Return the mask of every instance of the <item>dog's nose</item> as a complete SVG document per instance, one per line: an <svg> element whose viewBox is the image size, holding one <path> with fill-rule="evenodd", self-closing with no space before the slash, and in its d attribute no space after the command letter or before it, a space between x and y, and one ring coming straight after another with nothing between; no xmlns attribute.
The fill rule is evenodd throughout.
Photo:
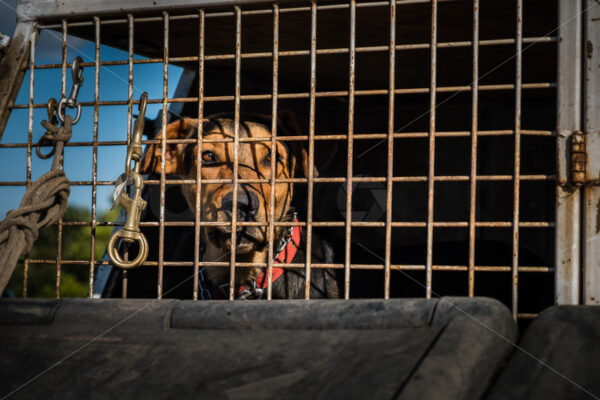
<svg viewBox="0 0 600 400"><path fill-rule="evenodd" d="M255 216L258 209L258 197L252 192L248 190L244 191L238 191L237 200L237 221L246 221ZM233 191L225 195L222 200L222 210L231 220L233 207Z"/></svg>

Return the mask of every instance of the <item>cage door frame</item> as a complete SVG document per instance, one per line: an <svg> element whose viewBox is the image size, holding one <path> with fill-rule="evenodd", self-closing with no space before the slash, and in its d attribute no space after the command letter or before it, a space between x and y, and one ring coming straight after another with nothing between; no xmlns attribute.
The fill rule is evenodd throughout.
<svg viewBox="0 0 600 400"><path fill-rule="evenodd" d="M585 0L585 35L584 94L584 128L587 154L586 177L586 184L584 188L583 200L584 204L583 217L583 303L587 305L600 305L600 188L597 184L600 180L600 45L600 6L596 0Z"/></svg>
<svg viewBox="0 0 600 400"><path fill-rule="evenodd" d="M580 294L581 214L581 190L572 186L571 181L569 141L572 133L581 130L581 105L582 91L581 72L582 64L581 55L582 27L581 2L569 0L560 0L559 5L558 75L557 108L557 178L556 193L555 288L555 300L557 304L580 304Z"/></svg>
<svg viewBox="0 0 600 400"><path fill-rule="evenodd" d="M14 101L21 87L30 55L30 45L35 46L37 37L37 29L34 22L25 22L19 21L12 36L10 44L4 56L0 61L0 142L11 112L10 106ZM33 39L34 43L31 43Z"/></svg>

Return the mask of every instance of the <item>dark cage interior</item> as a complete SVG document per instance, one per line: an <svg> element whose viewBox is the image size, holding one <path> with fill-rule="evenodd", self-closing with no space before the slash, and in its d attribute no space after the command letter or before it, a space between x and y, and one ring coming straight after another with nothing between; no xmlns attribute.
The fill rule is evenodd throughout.
<svg viewBox="0 0 600 400"><path fill-rule="evenodd" d="M390 297L416 297L454 295L492 296L504 302L525 319L554 303L554 239L556 149L557 1L526 0L519 20L516 1L482 0L479 7L478 46L474 46L474 13L472 1L438 1L435 11L429 1L399 1L396 6L393 115L388 112L390 99L390 3L356 2L354 88L350 88L351 8L348 3L319 2L316 12L316 41L314 133L315 164L319 174L314 183L313 232L332 242L343 294L347 211L352 213L350 252L350 297L383 297L385 288L386 226L391 226L390 259ZM174 96L169 102L169 122L183 116L198 117L199 11L179 10L170 12L135 15L134 53L163 62L164 18L169 18L168 45L169 63L185 68ZM281 3L279 10L278 110L291 110L296 116L308 140L311 115L311 6L306 3ZM271 115L273 82L273 7L259 4L241 8L241 112ZM233 111L236 76L236 13L229 9L205 9L204 84L204 116ZM194 226L165 227L164 261L192 262L194 251ZM156 264L127 272L127 297L155 297L159 277ZM167 185L166 221L195 221L176 185ZM100 26L102 43L127 50L129 37L127 18L118 23ZM190 275L189 268L170 264L164 268L162 291L169 291ZM160 184L148 184L144 193L150 204L144 217L146 221L159 221ZM388 135L393 136L391 221L386 220L386 191L388 179ZM352 210L346 209L349 121L352 127ZM144 231L150 242L149 262L158 262L159 226L145 226ZM114 269L103 296L120 298L123 287L122 273ZM296 183L295 198L301 221L306 221L307 183ZM94 40L94 26L72 24L69 34ZM191 298L193 283L191 279L164 297ZM162 115L145 127L149 140L161 131ZM101 22L120 16L101 16ZM348 114L352 102L355 113Z"/></svg>

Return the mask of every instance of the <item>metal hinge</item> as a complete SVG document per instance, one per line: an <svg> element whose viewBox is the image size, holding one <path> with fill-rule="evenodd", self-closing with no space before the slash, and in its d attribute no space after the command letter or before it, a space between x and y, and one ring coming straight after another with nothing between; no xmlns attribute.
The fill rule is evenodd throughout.
<svg viewBox="0 0 600 400"><path fill-rule="evenodd" d="M586 184L586 169L587 157L585 139L584 133L580 131L574 131L570 137L571 159L571 185L575 187L580 187Z"/></svg>

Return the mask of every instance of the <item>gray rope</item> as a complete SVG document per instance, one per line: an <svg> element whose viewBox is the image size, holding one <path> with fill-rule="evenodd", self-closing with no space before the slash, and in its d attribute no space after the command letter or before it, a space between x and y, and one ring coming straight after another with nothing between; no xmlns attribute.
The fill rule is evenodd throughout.
<svg viewBox="0 0 600 400"><path fill-rule="evenodd" d="M60 128L43 120L42 125L52 132L51 139L55 145L55 153L51 171L38 178L27 190L17 210L12 210L7 213L6 217L0 224L0 293L2 293L10 278L19 259L30 251L38 237L40 229L56 223L64 214L67 207L70 190L69 181L60 167L62 163L64 143L70 139L72 132L72 120L71 116L66 116L64 125Z"/></svg>

